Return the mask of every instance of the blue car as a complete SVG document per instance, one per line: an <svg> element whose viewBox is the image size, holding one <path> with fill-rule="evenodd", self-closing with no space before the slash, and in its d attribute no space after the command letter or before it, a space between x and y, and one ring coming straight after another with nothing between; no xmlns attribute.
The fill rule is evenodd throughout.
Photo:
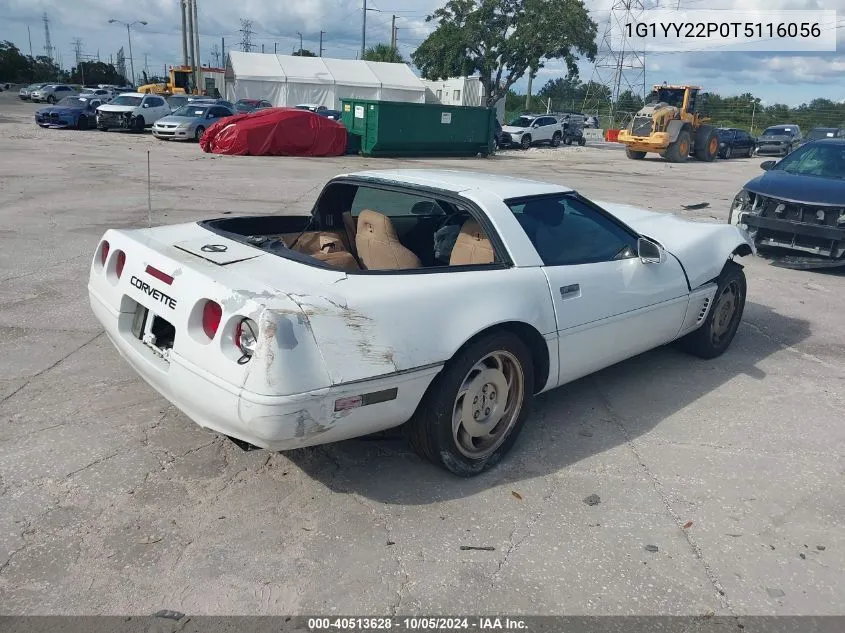
<svg viewBox="0 0 845 633"><path fill-rule="evenodd" d="M40 126L46 128L72 128L84 130L94 126L96 118L96 108L102 104L103 100L99 98L91 98L82 96L66 97L54 105L37 110L35 114L35 122Z"/></svg>

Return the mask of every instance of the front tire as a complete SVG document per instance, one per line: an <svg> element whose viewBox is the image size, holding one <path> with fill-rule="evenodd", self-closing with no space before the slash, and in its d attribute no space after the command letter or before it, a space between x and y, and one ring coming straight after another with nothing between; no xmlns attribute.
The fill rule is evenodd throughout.
<svg viewBox="0 0 845 633"><path fill-rule="evenodd" d="M531 139L530 135L523 135L520 144L522 148L522 149L526 150L530 148L531 144Z"/></svg>
<svg viewBox="0 0 845 633"><path fill-rule="evenodd" d="M559 147L561 143L561 139L562 137L561 133L557 132L555 132L553 136L551 141L551 145L554 147Z"/></svg>
<svg viewBox="0 0 845 633"><path fill-rule="evenodd" d="M205 130L204 126L199 126L196 130L194 140L197 142L199 142Z"/></svg>
<svg viewBox="0 0 845 633"><path fill-rule="evenodd" d="M48 103L52 105L56 103L56 100L54 96L50 95L46 100Z"/></svg>
<svg viewBox="0 0 845 633"><path fill-rule="evenodd" d="M454 356L434 380L407 426L408 437L411 445L421 456L459 476L468 477L476 475L498 463L513 446L526 419L533 395L534 371L530 351L519 337L509 331L498 331L480 338Z"/></svg>
<svg viewBox="0 0 845 633"><path fill-rule="evenodd" d="M725 150L723 154L723 158L726 159L730 159L732 155L732 149L729 145Z"/></svg>
<svg viewBox="0 0 845 633"><path fill-rule="evenodd" d="M138 116L134 119L132 127L133 131L139 133L143 133L146 125L143 116Z"/></svg>
<svg viewBox="0 0 845 633"><path fill-rule="evenodd" d="M636 160L640 160L644 159L646 155L646 151L639 151L631 149L626 147L626 155L629 159Z"/></svg>
<svg viewBox="0 0 845 633"><path fill-rule="evenodd" d="M76 126L78 130L87 130L89 125L88 123L88 119L85 115L81 115L78 120L77 122L77 126Z"/></svg>
<svg viewBox="0 0 845 633"><path fill-rule="evenodd" d="M703 325L678 341L681 348L688 353L706 359L716 358L725 352L731 344L742 318L746 299L747 285L743 267L730 260L723 269L718 281L718 287L710 310Z"/></svg>
<svg viewBox="0 0 845 633"><path fill-rule="evenodd" d="M675 142L671 143L668 147L665 153L665 157L669 162L678 163L684 162L688 160L691 140L689 132L683 129L679 134Z"/></svg>

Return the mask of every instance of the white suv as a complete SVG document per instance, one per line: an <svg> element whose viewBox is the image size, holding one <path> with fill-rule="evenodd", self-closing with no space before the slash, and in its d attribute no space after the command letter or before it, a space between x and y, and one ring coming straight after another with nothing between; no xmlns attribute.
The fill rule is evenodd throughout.
<svg viewBox="0 0 845 633"><path fill-rule="evenodd" d="M508 125L502 127L502 138L501 142L502 146L516 145L526 149L533 144L542 143L548 143L555 147L560 145L563 135L562 125L555 116L547 115L537 115L525 114L518 117Z"/></svg>
<svg viewBox="0 0 845 633"><path fill-rule="evenodd" d="M106 130L113 128L129 129L140 132L150 127L158 120L163 117L171 114L171 110L165 99L157 95L137 93L123 93L116 97L112 101L97 108L97 129Z"/></svg>

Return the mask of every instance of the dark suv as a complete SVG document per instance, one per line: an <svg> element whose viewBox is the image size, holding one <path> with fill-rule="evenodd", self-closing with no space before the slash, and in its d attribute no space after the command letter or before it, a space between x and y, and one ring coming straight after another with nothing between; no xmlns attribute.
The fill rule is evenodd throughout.
<svg viewBox="0 0 845 633"><path fill-rule="evenodd" d="M800 145L802 141L802 134L799 126L792 124L783 124L770 127L764 130L757 142L757 151L759 155L772 155L785 156Z"/></svg>

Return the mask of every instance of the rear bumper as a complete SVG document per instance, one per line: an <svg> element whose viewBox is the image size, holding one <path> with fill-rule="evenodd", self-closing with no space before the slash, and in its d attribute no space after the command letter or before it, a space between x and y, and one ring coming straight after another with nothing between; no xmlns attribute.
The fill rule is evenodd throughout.
<svg viewBox="0 0 845 633"><path fill-rule="evenodd" d="M285 396L257 394L225 381L172 352L167 362L131 334L131 314L121 313L108 305L89 284L89 297L92 310L103 326L109 339L129 365L154 389L199 426L265 449L280 451L333 442L368 434L400 425L410 417L431 381L440 369L440 365L406 373ZM380 393L396 388L394 398L369 405L338 412L334 410L336 400L364 394Z"/></svg>

